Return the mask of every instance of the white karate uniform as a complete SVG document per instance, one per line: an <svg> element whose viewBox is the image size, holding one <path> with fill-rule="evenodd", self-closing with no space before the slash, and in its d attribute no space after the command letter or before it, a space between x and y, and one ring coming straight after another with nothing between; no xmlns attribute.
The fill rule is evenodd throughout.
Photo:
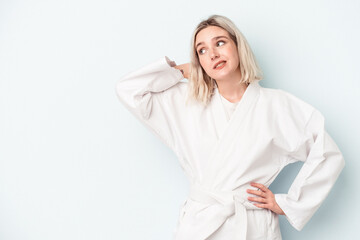
<svg viewBox="0 0 360 240"><path fill-rule="evenodd" d="M122 77L116 85L117 96L124 106L175 152L191 185L189 196L181 207L178 222L174 236L175 240L230 240L281 239L278 216L270 210L256 207L246 198L252 194L247 194L246 189L258 189L250 186L250 182L260 183L268 187L287 164L299 161L305 162L287 194L275 194L277 203L285 213L287 219L293 227L300 231L313 215L328 194L344 166L343 156L332 139L324 129L324 118L315 108L285 91L261 87L258 81L251 83L247 88L241 100L235 104L228 103L228 115L217 88L208 106L204 107L201 103L186 104L188 82L182 82L183 76L180 70L171 67L169 57L162 58Z"/></svg>

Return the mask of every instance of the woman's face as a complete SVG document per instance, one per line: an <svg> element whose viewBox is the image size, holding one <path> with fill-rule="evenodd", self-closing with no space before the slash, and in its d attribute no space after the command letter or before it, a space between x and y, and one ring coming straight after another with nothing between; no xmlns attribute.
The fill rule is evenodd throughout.
<svg viewBox="0 0 360 240"><path fill-rule="evenodd" d="M220 27L214 26L209 26L199 32L196 37L195 44L195 48L199 57L199 61L202 67L207 74L212 78L216 80L223 80L230 77L235 73L240 72L239 65L239 58L237 48L235 43L229 36L228 32Z"/></svg>

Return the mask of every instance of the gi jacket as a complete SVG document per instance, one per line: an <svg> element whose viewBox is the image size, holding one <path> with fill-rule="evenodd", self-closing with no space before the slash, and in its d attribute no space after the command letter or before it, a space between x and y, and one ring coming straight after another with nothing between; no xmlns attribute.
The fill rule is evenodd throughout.
<svg viewBox="0 0 360 240"><path fill-rule="evenodd" d="M189 196L181 207L174 238L178 240L187 240L222 239L226 240L265 239L281 239L278 219L278 215L267 209L259 208L246 198L251 194L246 193L246 189L254 189L249 182L258 182L268 187L286 165L298 161L305 162L287 194L275 194L276 201L286 215L287 219L293 227L300 231L309 220L329 193L344 166L343 156L332 139L324 129L324 119L321 113L308 104L285 91L261 87L258 80L249 85L229 120L228 120L217 88L207 107L197 102L186 105L188 82L181 82L183 76L180 70L173 68L168 57L162 58L122 77L116 85L117 96L124 106L176 153L181 165L191 184Z"/></svg>

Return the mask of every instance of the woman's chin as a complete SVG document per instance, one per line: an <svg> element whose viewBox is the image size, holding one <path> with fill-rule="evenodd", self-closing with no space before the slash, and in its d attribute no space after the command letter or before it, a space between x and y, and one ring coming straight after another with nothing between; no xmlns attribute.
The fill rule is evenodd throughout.
<svg viewBox="0 0 360 240"><path fill-rule="evenodd" d="M214 77L211 77L214 79L219 81L223 81L227 79L229 79L230 75L228 74L216 74L218 75L214 75Z"/></svg>
<svg viewBox="0 0 360 240"><path fill-rule="evenodd" d="M218 74L213 74L213 77L211 78L221 81L223 81L227 79L236 78L239 76L239 72L238 74L235 70L233 71L224 70L224 71L216 73Z"/></svg>

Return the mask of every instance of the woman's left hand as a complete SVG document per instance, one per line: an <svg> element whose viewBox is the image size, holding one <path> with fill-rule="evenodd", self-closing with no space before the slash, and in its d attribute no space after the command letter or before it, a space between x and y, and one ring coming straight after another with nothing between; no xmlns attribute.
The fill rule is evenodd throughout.
<svg viewBox="0 0 360 240"><path fill-rule="evenodd" d="M254 205L260 208L265 208L270 210L280 215L286 215L276 202L274 194L266 187L262 184L256 183L251 183L251 186L259 188L259 190L255 190L247 189L247 193L249 193L259 196L257 197L248 197L248 200L255 202L259 202L258 203L254 203Z"/></svg>

